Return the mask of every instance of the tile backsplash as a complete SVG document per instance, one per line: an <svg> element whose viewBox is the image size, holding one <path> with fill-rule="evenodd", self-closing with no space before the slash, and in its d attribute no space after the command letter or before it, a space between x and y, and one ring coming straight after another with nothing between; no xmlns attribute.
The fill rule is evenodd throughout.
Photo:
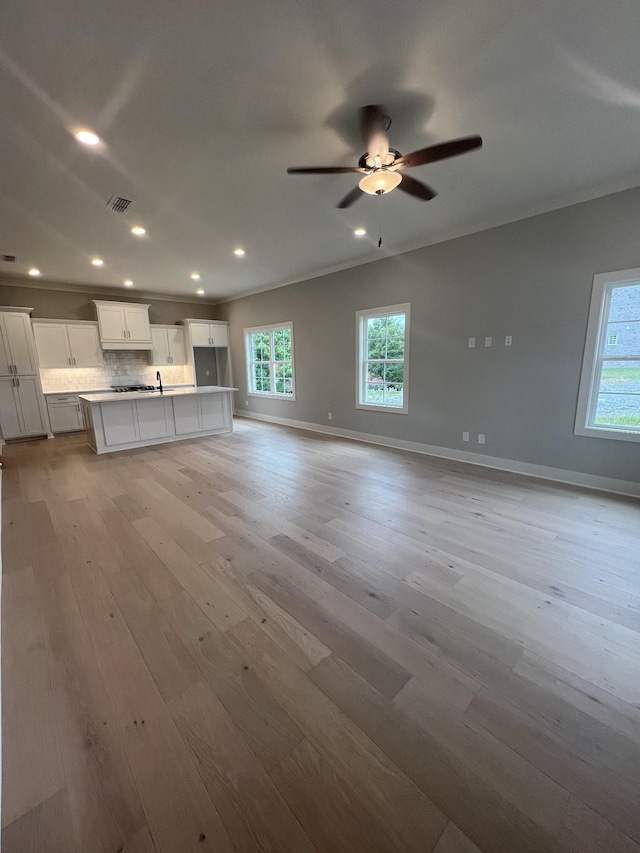
<svg viewBox="0 0 640 853"><path fill-rule="evenodd" d="M157 367L149 365L149 357L147 351L103 351L104 364L100 367L64 369L41 369L40 373L44 393L50 393L107 389L114 385L156 384L156 371L161 370L163 385L178 385L186 382L184 366L174 365Z"/></svg>

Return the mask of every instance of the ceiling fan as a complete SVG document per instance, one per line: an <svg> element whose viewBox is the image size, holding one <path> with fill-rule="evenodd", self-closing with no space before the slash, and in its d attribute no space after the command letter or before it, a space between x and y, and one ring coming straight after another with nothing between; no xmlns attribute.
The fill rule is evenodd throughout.
<svg viewBox="0 0 640 853"><path fill-rule="evenodd" d="M357 201L363 192L379 196L397 188L422 201L429 201L437 195L436 191L416 179L404 174L404 170L456 156L481 147L483 139L479 136L471 136L433 145L403 156L398 150L390 147L387 134L391 121L381 105L368 105L360 109L360 123L362 139L367 149L355 167L325 167L287 168L288 174L327 174L360 173L365 174L357 186L338 203L337 208L347 208Z"/></svg>

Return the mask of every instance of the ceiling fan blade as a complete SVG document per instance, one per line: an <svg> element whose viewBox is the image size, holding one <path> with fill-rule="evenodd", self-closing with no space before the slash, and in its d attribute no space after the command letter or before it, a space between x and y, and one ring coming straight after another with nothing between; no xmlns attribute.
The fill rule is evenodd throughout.
<svg viewBox="0 0 640 853"><path fill-rule="evenodd" d="M407 175L403 173L401 182L397 188L415 197L424 202L432 199L437 195L436 191L432 189L423 183Z"/></svg>
<svg viewBox="0 0 640 853"><path fill-rule="evenodd" d="M287 174L338 174L360 172L365 172L365 169L358 167L310 167L306 168L287 168Z"/></svg>
<svg viewBox="0 0 640 853"><path fill-rule="evenodd" d="M369 105L361 108L361 134L368 153L372 158L379 157L383 164L388 154L389 146L387 131L390 121L382 105Z"/></svg>
<svg viewBox="0 0 640 853"><path fill-rule="evenodd" d="M337 208L342 209L347 208L351 206L361 197L363 193L359 186L355 186L337 205Z"/></svg>
<svg viewBox="0 0 640 853"><path fill-rule="evenodd" d="M391 167L402 168L410 168L460 155L482 147L482 138L476 135L446 142L423 148L401 157L394 161Z"/></svg>

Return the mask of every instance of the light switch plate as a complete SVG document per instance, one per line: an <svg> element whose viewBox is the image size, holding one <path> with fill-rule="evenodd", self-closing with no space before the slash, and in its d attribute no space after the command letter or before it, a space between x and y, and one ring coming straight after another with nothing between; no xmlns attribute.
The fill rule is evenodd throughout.
<svg viewBox="0 0 640 853"><path fill-rule="evenodd" d="M468 348L475 348L476 344L476 340L475 337L469 337L468 342Z"/></svg>
<svg viewBox="0 0 640 853"><path fill-rule="evenodd" d="M505 335L505 346L510 347L508 346L512 346L512 337L511 335L507 335L506 337Z"/></svg>
<svg viewBox="0 0 640 853"><path fill-rule="evenodd" d="M470 436L469 432L465 431L463 431L462 436L462 441L465 442L469 442L470 438Z"/></svg>
<svg viewBox="0 0 640 853"><path fill-rule="evenodd" d="M484 339L484 346L487 347L491 347L492 345L492 336L486 336Z"/></svg>
<svg viewBox="0 0 640 853"><path fill-rule="evenodd" d="M478 444L484 445L485 443L485 434L478 434Z"/></svg>

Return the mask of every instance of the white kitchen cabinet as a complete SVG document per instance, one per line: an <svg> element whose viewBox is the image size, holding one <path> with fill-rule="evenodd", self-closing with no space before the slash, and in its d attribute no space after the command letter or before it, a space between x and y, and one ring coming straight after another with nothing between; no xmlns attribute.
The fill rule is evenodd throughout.
<svg viewBox="0 0 640 853"><path fill-rule="evenodd" d="M0 311L0 375L6 376L23 374L27 375L37 373L37 367L34 349L32 343L33 339L30 316L26 310L18 311Z"/></svg>
<svg viewBox="0 0 640 853"><path fill-rule="evenodd" d="M178 397L173 399L173 404L176 434L181 435L196 433L201 431L201 420L200 409L197 397Z"/></svg>
<svg viewBox="0 0 640 853"><path fill-rule="evenodd" d="M181 327L175 326L164 326L152 325L151 332L153 348L153 365L182 365L186 364L186 352L184 340L184 331Z"/></svg>
<svg viewBox="0 0 640 853"><path fill-rule="evenodd" d="M149 304L94 301L96 306L100 335L100 339L103 349L152 349L152 341L149 320Z"/></svg>
<svg viewBox="0 0 640 853"><path fill-rule="evenodd" d="M131 443L139 441L139 434L136 415L135 401L127 402L123 401L122 403L118 402L109 406L102 406L101 410L105 441L106 445L114 445Z"/></svg>
<svg viewBox="0 0 640 853"><path fill-rule="evenodd" d="M9 439L34 435L41 435L48 432L42 402L42 398L37 377L33 376L16 376L0 378L0 425L4 439Z"/></svg>
<svg viewBox="0 0 640 853"><path fill-rule="evenodd" d="M145 442L171 435L173 431L171 421L171 402L160 396L136 402L136 410L139 432L139 440Z"/></svg>
<svg viewBox="0 0 640 853"><path fill-rule="evenodd" d="M101 349L98 328L96 324L75 324L67 324L67 331L73 363L73 367L97 367L103 364L102 350Z"/></svg>
<svg viewBox="0 0 640 853"><path fill-rule="evenodd" d="M18 437L22 435L22 427L20 413L20 403L18 397L14 377L8 377L6 378L0 378L0 426L2 430L2 438L7 439Z"/></svg>
<svg viewBox="0 0 640 853"><path fill-rule="evenodd" d="M79 395L85 421L88 445L98 454L109 453L126 449L230 432L233 428L232 413L232 400L235 389L221 386L210 386L205 389L192 388L170 389L161 395L157 392L132 392L124 401L121 394L112 392L84 394Z"/></svg>
<svg viewBox="0 0 640 853"><path fill-rule="evenodd" d="M226 323L215 323L192 321L188 320L191 338L191 345L194 347L228 347L228 327Z"/></svg>
<svg viewBox="0 0 640 853"><path fill-rule="evenodd" d="M97 324L88 322L68 323L37 320L33 322L33 327L40 368L97 367L103 363Z"/></svg>
<svg viewBox="0 0 640 853"><path fill-rule="evenodd" d="M47 406L51 430L54 434L66 432L79 431L84 430L85 426L80 402L77 395L47 395Z"/></svg>
<svg viewBox="0 0 640 853"><path fill-rule="evenodd" d="M206 431L222 428L226 421L225 407L228 403L228 395L218 394L198 397L201 416L201 430Z"/></svg>
<svg viewBox="0 0 640 853"><path fill-rule="evenodd" d="M230 420L229 398L228 394L209 394L197 396L175 397L173 401L176 434L185 434L222 429Z"/></svg>

